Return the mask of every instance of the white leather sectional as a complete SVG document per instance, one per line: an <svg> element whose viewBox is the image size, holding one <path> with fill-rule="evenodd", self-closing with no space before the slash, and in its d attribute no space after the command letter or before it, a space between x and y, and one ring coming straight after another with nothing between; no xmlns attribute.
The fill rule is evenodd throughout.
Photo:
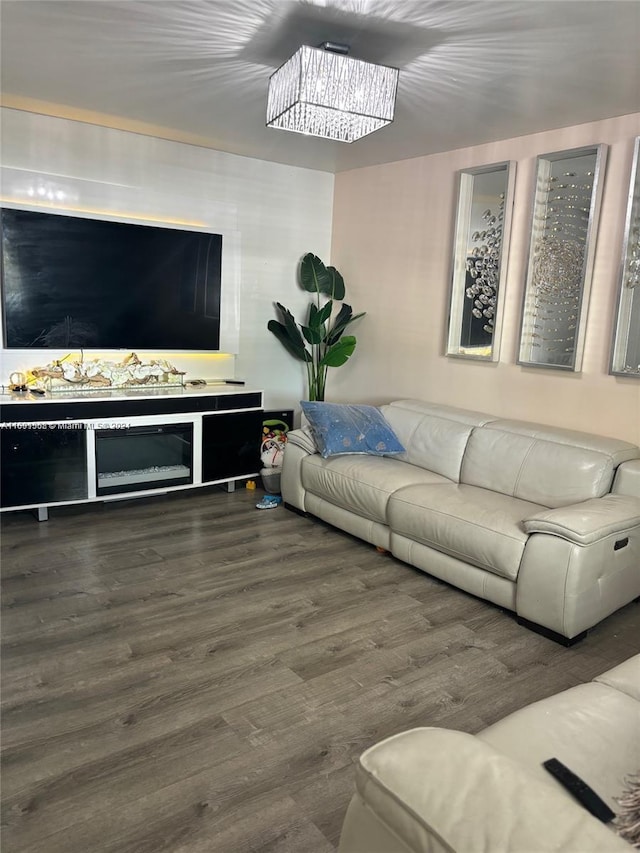
<svg viewBox="0 0 640 853"><path fill-rule="evenodd" d="M289 433L280 487L286 505L311 514L394 554L397 558L458 587L516 613L520 619L565 641L576 640L584 631L640 595L640 448L624 441L532 423L500 419L486 414L414 400L398 400L380 408L406 450L399 456L340 455L322 459L308 427Z"/></svg>
<svg viewBox="0 0 640 853"><path fill-rule="evenodd" d="M631 853L633 847L616 833L615 823L601 823L544 769L541 763L555 757L591 787L617 815L621 811L617 801L640 766L640 655L594 679L521 709L474 736L463 732L434 728L419 728L399 733L371 747L362 755L356 770L356 790L348 809L341 834L340 853L571 853Z"/></svg>

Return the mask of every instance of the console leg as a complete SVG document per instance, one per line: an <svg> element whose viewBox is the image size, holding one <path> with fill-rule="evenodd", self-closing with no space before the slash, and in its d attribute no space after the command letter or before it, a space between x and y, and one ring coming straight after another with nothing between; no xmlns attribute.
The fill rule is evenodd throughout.
<svg viewBox="0 0 640 853"><path fill-rule="evenodd" d="M234 481L228 481L227 484L227 491L230 493L234 492L236 487L236 482Z"/></svg>
<svg viewBox="0 0 640 853"><path fill-rule="evenodd" d="M588 635L586 630L571 638L568 638L550 629L516 615L516 620L518 624L562 645L566 647L570 647L582 640Z"/></svg>
<svg viewBox="0 0 640 853"><path fill-rule="evenodd" d="M38 507L33 509L32 511L38 521L41 522L48 521L48 507L44 506L42 507Z"/></svg>

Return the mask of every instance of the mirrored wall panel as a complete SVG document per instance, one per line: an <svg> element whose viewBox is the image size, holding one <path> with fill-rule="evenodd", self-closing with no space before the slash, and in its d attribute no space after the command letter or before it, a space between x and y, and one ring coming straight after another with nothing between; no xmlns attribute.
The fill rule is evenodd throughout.
<svg viewBox="0 0 640 853"><path fill-rule="evenodd" d="M611 372L619 375L640 377L640 162L640 136L635 142L627 209L621 268L620 287L612 350Z"/></svg>
<svg viewBox="0 0 640 853"><path fill-rule="evenodd" d="M459 176L458 204L455 225L448 335L446 354L450 356L495 361L499 359L499 352L503 302L515 174L515 162L504 162L460 171Z"/></svg>
<svg viewBox="0 0 640 853"><path fill-rule="evenodd" d="M551 367L574 371L581 370L593 258L607 147L600 145L539 156L537 162L532 224L524 297L519 356L519 363L528 366Z"/></svg>

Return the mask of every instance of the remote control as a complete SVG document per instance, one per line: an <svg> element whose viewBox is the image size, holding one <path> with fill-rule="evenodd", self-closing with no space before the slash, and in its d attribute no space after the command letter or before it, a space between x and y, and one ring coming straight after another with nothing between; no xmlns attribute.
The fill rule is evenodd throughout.
<svg viewBox="0 0 640 853"><path fill-rule="evenodd" d="M543 762L545 769L552 774L557 781L561 784L595 817L605 823L609 822L615 817L615 813L608 806L583 780L556 758L553 758Z"/></svg>

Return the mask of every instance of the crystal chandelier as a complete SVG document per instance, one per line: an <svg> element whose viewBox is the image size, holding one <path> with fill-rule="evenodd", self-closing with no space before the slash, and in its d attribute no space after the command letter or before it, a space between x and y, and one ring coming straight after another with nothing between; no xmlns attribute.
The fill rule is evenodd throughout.
<svg viewBox="0 0 640 853"><path fill-rule="evenodd" d="M393 120L399 71L395 68L373 64L347 56L348 47L328 42L319 48L303 46L270 77L267 107L267 126L350 143L383 127Z"/></svg>

